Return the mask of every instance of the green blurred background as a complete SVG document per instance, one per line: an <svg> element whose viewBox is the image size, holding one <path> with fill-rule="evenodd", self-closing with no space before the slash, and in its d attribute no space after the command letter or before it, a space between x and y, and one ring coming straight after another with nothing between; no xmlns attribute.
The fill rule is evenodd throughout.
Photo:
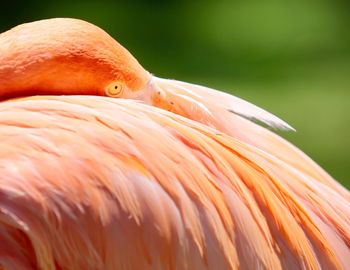
<svg viewBox="0 0 350 270"><path fill-rule="evenodd" d="M297 129L298 133L281 133L284 137L296 144L345 186L350 188L350 145L349 141L350 125L350 0L296 0L292 1L270 0L212 1L77 1L29 1L23 2L12 0L1 4L0 28L1 32L20 23L51 17L73 17L87 20L103 28L133 53L146 69L159 76L187 81L222 89L244 98L278 115Z"/></svg>

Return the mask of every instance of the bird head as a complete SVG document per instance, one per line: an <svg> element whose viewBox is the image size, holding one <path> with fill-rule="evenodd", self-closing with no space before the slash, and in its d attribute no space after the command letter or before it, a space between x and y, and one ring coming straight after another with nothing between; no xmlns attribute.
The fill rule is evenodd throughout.
<svg viewBox="0 0 350 270"><path fill-rule="evenodd" d="M0 53L1 57L0 64L0 94L2 98L34 94L80 94L103 95L121 97L131 91L135 91L143 87L152 76L144 70L134 57L122 46L99 27L81 20L64 18L57 18L33 22L20 25L0 35Z"/></svg>
<svg viewBox="0 0 350 270"><path fill-rule="evenodd" d="M227 129L232 123L232 115L260 121L274 127L290 129L290 126L271 114L243 100L225 93L205 87L173 80L157 78L144 69L138 62L125 48L99 27L81 20L65 18L56 18L28 23L20 25L0 35L0 99L4 99L37 95L97 95L118 98L126 98L140 100L144 102L223 130Z"/></svg>

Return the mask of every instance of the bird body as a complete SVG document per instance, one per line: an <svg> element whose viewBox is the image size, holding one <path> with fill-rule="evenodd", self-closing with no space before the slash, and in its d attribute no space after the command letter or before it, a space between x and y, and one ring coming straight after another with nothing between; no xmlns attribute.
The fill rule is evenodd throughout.
<svg viewBox="0 0 350 270"><path fill-rule="evenodd" d="M350 269L350 214L349 193L303 153L270 131L246 119L256 119L276 127L291 128L283 121L245 101L211 89L176 81L157 78L145 71L129 53L100 29L85 22L71 19L54 19L23 25L0 35L0 93L0 147L0 269L160 269ZM29 38L32 32L49 39ZM82 40L70 39L83 30ZM46 25L58 30L53 33L42 27ZM101 63L101 53L107 57L106 61ZM42 57L46 49L49 57ZM75 45L79 50L70 50Z"/></svg>

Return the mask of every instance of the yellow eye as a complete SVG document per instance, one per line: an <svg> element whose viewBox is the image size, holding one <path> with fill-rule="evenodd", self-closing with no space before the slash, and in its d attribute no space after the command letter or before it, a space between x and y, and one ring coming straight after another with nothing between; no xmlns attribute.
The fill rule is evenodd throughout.
<svg viewBox="0 0 350 270"><path fill-rule="evenodd" d="M122 83L118 82L113 82L109 85L108 85L105 91L107 96L112 97L120 97L123 91L124 85Z"/></svg>

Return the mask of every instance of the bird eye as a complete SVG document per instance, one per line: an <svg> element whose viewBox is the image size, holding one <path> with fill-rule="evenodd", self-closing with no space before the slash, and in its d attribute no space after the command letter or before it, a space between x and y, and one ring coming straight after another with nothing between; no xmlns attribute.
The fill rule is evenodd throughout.
<svg viewBox="0 0 350 270"><path fill-rule="evenodd" d="M123 85L122 83L118 82L114 82L107 86L106 91L106 95L112 97L120 97L123 91L124 86Z"/></svg>

